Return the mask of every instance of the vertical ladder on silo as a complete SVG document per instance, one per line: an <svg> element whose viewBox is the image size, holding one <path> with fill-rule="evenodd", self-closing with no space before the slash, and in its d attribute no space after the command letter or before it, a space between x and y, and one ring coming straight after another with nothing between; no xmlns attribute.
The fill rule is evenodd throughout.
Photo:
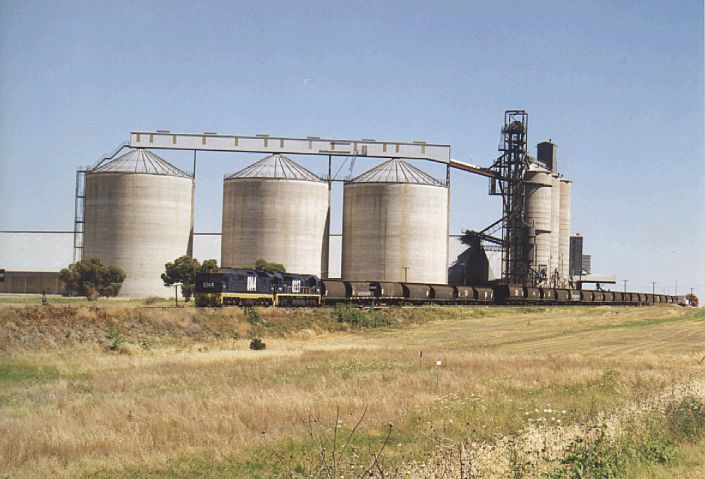
<svg viewBox="0 0 705 479"><path fill-rule="evenodd" d="M85 184L87 169L77 169L76 174L75 201L74 239L73 240L73 261L74 263L83 259L83 247L84 225L85 197Z"/></svg>

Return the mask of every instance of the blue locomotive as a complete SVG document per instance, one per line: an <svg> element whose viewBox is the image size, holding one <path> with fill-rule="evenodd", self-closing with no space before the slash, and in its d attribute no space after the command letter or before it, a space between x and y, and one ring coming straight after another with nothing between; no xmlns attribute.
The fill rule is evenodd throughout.
<svg viewBox="0 0 705 479"><path fill-rule="evenodd" d="M321 306L321 280L314 275L267 272L245 269L222 268L221 272L196 273L195 298L197 306L224 306L228 305L247 306L259 305L268 306Z"/></svg>

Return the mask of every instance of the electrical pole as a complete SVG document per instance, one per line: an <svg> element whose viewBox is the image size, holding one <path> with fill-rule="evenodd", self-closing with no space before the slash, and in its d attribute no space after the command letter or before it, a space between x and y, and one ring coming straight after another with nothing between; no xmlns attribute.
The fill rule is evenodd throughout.
<svg viewBox="0 0 705 479"><path fill-rule="evenodd" d="M675 294L677 297L678 293L678 281L676 278L675 289Z"/></svg>
<svg viewBox="0 0 705 479"><path fill-rule="evenodd" d="M652 294L655 294L655 286L656 282L654 281L652 281Z"/></svg>
<svg viewBox="0 0 705 479"><path fill-rule="evenodd" d="M626 287L628 280L626 279L623 280L624 284L624 293L628 292L627 291L627 285Z"/></svg>

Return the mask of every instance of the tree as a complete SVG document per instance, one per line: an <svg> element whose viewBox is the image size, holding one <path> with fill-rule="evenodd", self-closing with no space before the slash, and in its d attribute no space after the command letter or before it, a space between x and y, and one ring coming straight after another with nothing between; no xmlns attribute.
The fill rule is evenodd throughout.
<svg viewBox="0 0 705 479"><path fill-rule="evenodd" d="M213 259L208 259L203 262L200 269L201 272L219 272L220 268L218 267L217 260Z"/></svg>
<svg viewBox="0 0 705 479"><path fill-rule="evenodd" d="M72 264L60 271L60 279L64 284L65 293L69 295L78 295L85 296L90 300L94 300L101 296L117 296L120 290L126 275L124 271L116 265L108 264L102 264L100 258L89 258Z"/></svg>
<svg viewBox="0 0 705 479"><path fill-rule="evenodd" d="M175 283L181 283L182 297L188 302L192 296L195 286L196 273L201 272L218 272L219 268L215 259L209 259L204 261L202 266L197 259L184 255L165 265L165 272L161 276L165 286L169 286Z"/></svg>
<svg viewBox="0 0 705 479"><path fill-rule="evenodd" d="M260 258L256 260L255 269L256 271L267 272L276 272L285 273L286 271L285 267L281 264L269 262L264 259Z"/></svg>

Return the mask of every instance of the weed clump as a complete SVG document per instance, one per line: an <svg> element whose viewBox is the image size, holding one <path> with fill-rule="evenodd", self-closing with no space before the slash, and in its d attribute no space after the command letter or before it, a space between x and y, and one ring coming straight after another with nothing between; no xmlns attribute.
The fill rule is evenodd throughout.
<svg viewBox="0 0 705 479"><path fill-rule="evenodd" d="M630 465L668 464L676 457L679 444L696 442L705 438L705 402L698 398L687 396L681 400L667 405L663 414L655 413L626 427L624 433L615 437L609 437L605 424L594 428L591 435L577 438L568 448L565 456L561 462L562 467L551 475L551 479L570 479L592 477L611 479L626 477Z"/></svg>
<svg viewBox="0 0 705 479"><path fill-rule="evenodd" d="M107 349L110 351L119 351L122 347L124 345L125 341L121 333L117 330L112 329L114 330L110 330L106 337L108 341Z"/></svg>
<svg viewBox="0 0 705 479"><path fill-rule="evenodd" d="M261 323L262 322L260 314L253 308L248 306L244 308L244 313L246 318L249 323L253 325L257 325Z"/></svg>
<svg viewBox="0 0 705 479"><path fill-rule="evenodd" d="M253 338L250 342L250 346L249 344L250 349L255 350L265 350L266 348L266 343L265 343L259 338Z"/></svg>
<svg viewBox="0 0 705 479"><path fill-rule="evenodd" d="M625 464L622 456L615 447L612 440L607 436L605 426L596 428L597 436L595 440L581 437L577 438L568 448L566 455L561 462L565 467L552 474L552 479L595 478L613 479L621 476L621 470Z"/></svg>
<svg viewBox="0 0 705 479"><path fill-rule="evenodd" d="M705 436L705 402L697 398L691 397L686 397L682 401L668 406L665 411L665 415L668 432L678 441L696 442Z"/></svg>
<svg viewBox="0 0 705 479"><path fill-rule="evenodd" d="M372 310L366 311L346 304L342 305L338 304L333 311L334 318L340 323L346 323L354 327L363 328L376 328L390 325L391 321L388 315L379 311Z"/></svg>

